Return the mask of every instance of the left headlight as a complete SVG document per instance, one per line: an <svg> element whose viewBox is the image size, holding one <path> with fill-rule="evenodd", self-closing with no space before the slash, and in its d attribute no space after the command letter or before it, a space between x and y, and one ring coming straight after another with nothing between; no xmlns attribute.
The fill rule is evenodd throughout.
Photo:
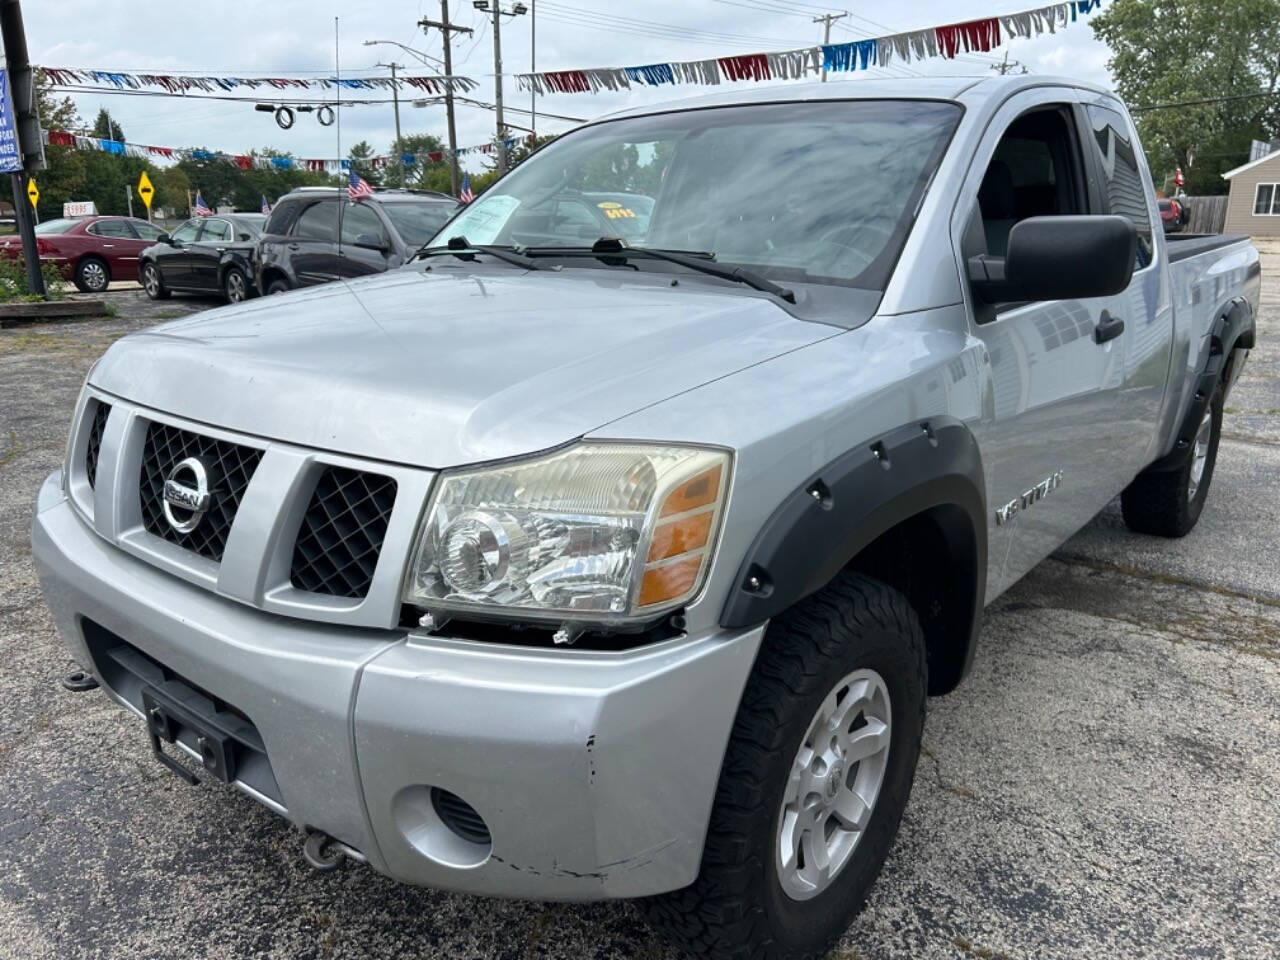
<svg viewBox="0 0 1280 960"><path fill-rule="evenodd" d="M646 619L687 602L697 593L709 567L729 482L730 456L722 451L686 447L585 442L550 456L440 476L419 535L403 599L430 612L506 614L522 618L594 623Z"/></svg>

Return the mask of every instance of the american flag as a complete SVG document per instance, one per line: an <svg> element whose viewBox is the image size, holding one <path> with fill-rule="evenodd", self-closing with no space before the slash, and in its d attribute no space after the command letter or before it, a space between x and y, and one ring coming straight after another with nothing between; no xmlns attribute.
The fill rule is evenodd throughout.
<svg viewBox="0 0 1280 960"><path fill-rule="evenodd" d="M348 197L350 201L354 202L373 195L373 191L369 184L361 177L357 173L353 167L349 174Z"/></svg>
<svg viewBox="0 0 1280 960"><path fill-rule="evenodd" d="M469 178L469 174L464 173L460 196L461 203L468 204L474 200L474 195L471 189Z"/></svg>
<svg viewBox="0 0 1280 960"><path fill-rule="evenodd" d="M271 208L265 195L262 195L261 212L264 215L269 215Z"/></svg>
<svg viewBox="0 0 1280 960"><path fill-rule="evenodd" d="M198 216L212 216L213 210L205 204L199 190L197 190L194 203L193 213Z"/></svg>

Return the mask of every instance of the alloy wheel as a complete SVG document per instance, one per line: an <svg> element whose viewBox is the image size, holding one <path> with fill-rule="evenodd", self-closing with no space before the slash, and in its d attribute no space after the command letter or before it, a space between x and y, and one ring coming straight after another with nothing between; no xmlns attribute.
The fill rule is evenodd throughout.
<svg viewBox="0 0 1280 960"><path fill-rule="evenodd" d="M783 891L794 900L807 900L825 891L848 863L867 828L885 777L890 745L892 721L888 688L883 678L872 669L859 669L843 677L822 701L792 763L784 792L775 845L776 866Z"/></svg>
<svg viewBox="0 0 1280 960"><path fill-rule="evenodd" d="M1206 411L1199 427L1194 441L1193 456L1187 492L1188 500L1194 500L1202 482L1207 464L1213 430L1212 407Z"/></svg>

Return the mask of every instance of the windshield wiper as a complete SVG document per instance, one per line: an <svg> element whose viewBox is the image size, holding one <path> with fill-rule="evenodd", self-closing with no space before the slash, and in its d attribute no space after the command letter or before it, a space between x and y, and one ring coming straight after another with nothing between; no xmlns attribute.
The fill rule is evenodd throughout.
<svg viewBox="0 0 1280 960"><path fill-rule="evenodd" d="M602 237L590 247L525 247L524 252L530 256L593 256L603 260L625 263L627 259L634 256L647 257L674 263L705 274L743 284L760 291L769 293L794 304L797 300L794 292L744 267L734 267L714 263L714 253L679 252L649 247L632 247L620 238Z"/></svg>
<svg viewBox="0 0 1280 960"><path fill-rule="evenodd" d="M464 260L474 260L474 253L484 253L503 261L530 270L544 269L531 258L516 252L512 249L498 246L470 244L464 236L455 236L450 238L446 246L422 246L415 253L413 259L450 254Z"/></svg>

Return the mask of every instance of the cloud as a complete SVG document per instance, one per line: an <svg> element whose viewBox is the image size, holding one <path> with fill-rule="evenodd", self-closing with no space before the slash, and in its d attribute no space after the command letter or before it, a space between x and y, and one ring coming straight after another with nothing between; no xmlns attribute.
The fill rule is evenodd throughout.
<svg viewBox="0 0 1280 960"><path fill-rule="evenodd" d="M392 46L362 46L364 39L388 39L410 44L438 58L442 50L438 32L427 36L415 25L422 16L439 19L439 0L389 0L380 3L292 0L247 4L242 0L206 0L198 4L171 3L140 6L130 0L59 0L29 5L24 12L30 50L34 61L53 66L165 71L181 69L218 74L332 73L334 50L334 17L339 15L341 63L348 75L372 75L391 56L414 72L431 72ZM804 46L822 41L822 26L812 21L820 6L771 0L650 0L643 4L622 4L612 0L543 0L537 3L537 64L540 69L637 64ZM86 121L105 105L116 116L130 139L168 146L201 146L234 153L269 145L311 157L331 157L337 152L336 131L303 114L289 132L278 129L270 114L254 112L251 104L82 94L75 99ZM1021 9L1029 0L966 0L945 4L930 0L901 0L892 7L854 10L831 31L834 42ZM1106 51L1084 21L1053 37L1012 42L1009 52L1036 72L1052 72L1107 85ZM464 0L454 0L451 16L475 33L455 36L455 72L480 81L476 99L493 102L493 36L485 15ZM553 95L539 98L538 110L587 119L625 107L698 95L701 88L679 87L597 95ZM362 138L384 152L395 134L391 103L343 108L341 122L343 149ZM994 54L923 62L868 72L867 76L955 74L990 75ZM502 40L506 73L529 69L531 17L527 15L503 19ZM483 143L494 135L495 117L489 109L458 107L459 145ZM444 107L417 108L401 101L402 132L445 135ZM504 84L510 123L526 127L531 95ZM538 123L539 132L558 132L574 124L543 117Z"/></svg>

